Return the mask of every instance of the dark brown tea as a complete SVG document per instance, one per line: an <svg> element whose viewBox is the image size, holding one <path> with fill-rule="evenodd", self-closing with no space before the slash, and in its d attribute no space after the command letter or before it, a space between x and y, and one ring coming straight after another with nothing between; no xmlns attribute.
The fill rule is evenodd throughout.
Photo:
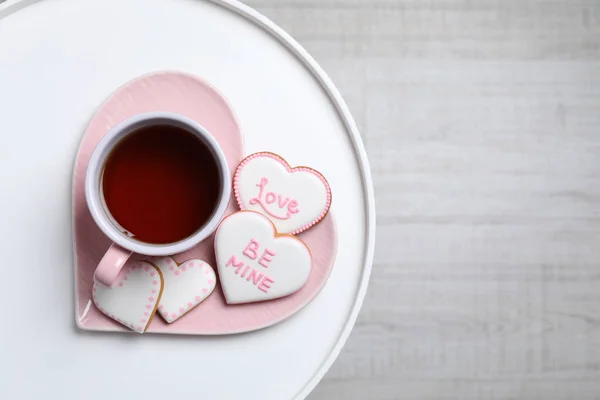
<svg viewBox="0 0 600 400"><path fill-rule="evenodd" d="M105 164L102 181L102 186L105 202L114 219L137 239L143 242L155 244L164 244L176 242L189 237L197 231L208 221L217 205L220 189L219 168L211 151L199 138L181 128L171 126L161 125L139 129L121 140L112 151Z"/></svg>

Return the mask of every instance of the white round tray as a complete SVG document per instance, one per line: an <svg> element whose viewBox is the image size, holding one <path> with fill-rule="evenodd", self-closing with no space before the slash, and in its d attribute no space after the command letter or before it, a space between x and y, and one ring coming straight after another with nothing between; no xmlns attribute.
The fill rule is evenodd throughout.
<svg viewBox="0 0 600 400"><path fill-rule="evenodd" d="M304 399L332 364L352 329L367 287L374 247L375 221L373 190L365 152L352 117L334 85L307 52L273 23L250 8L232 0L56 0L50 1L10 0L0 4L0 181L0 229L5 283L0 294L5 320L0 331L0 398L123 399ZM94 110L117 87L135 77L156 70L179 70L195 74L211 82L229 99L239 118L247 154L266 149L282 154L290 163L314 166L329 179L334 195L333 210L339 230L339 249L334 270L322 293L303 311L279 325L253 333L223 337L174 337L84 333L76 328L72 318L74 312L71 225L71 174L79 140Z"/></svg>

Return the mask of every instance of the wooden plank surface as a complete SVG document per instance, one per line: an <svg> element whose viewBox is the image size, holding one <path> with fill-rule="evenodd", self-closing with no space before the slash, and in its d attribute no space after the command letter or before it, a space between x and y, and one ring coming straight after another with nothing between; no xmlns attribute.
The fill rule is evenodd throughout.
<svg viewBox="0 0 600 400"><path fill-rule="evenodd" d="M360 126L372 165L378 208L378 242L371 284L361 315L342 354L310 398L314 400L416 399L600 399L600 0L246 0L288 31L315 56L339 87Z"/></svg>

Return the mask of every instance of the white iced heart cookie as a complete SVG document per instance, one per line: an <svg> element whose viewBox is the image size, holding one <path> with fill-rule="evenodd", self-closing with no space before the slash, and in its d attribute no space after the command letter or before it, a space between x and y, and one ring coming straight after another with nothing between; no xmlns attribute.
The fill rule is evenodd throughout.
<svg viewBox="0 0 600 400"><path fill-rule="evenodd" d="M317 171L307 167L290 167L284 159L274 153L263 152L250 155L241 162L237 168L234 177L234 193L240 209L255 211L267 216L275 225L279 233L289 233L295 235L308 229L324 218L328 212L331 204L331 191L328 183L324 177Z"/></svg>
<svg viewBox="0 0 600 400"><path fill-rule="evenodd" d="M216 233L215 242L215 249L219 276L227 304L248 303L274 299L286 296L299 290L306 282L310 274L312 259L309 249L302 241L292 235L279 235L270 220L261 214L250 211L241 211L230 215L222 221Z"/></svg>
<svg viewBox="0 0 600 400"><path fill-rule="evenodd" d="M127 327L139 333L145 332L155 313L163 291L163 282L160 271L152 265L142 261L138 261L119 276L120 281L111 288L95 282L93 286L93 301L100 311L109 317Z"/></svg>
<svg viewBox="0 0 600 400"><path fill-rule="evenodd" d="M161 271L164 281L164 288L162 297L158 306L158 312L166 322L171 323L178 319L205 300L213 291L216 285L216 275L212 268L204 261L197 259L189 260L179 265L170 257L158 257L151 260Z"/></svg>

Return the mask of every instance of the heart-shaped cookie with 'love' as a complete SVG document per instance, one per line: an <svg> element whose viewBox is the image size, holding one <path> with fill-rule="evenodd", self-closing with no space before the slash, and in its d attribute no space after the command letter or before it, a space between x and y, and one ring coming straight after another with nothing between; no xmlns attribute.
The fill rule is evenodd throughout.
<svg viewBox="0 0 600 400"><path fill-rule="evenodd" d="M248 303L275 299L292 294L304 286L310 274L312 263L312 257L308 248L300 239L288 234L279 234L271 221L262 214L251 211L240 211L226 217L221 223L215 235L215 249L218 271L223 292L227 303L232 304Z"/></svg>
<svg viewBox="0 0 600 400"><path fill-rule="evenodd" d="M119 276L116 284L110 288L102 284L95 282L93 286L92 300L98 309L107 316L134 331L140 333L145 332L155 314L163 292L163 280L160 270L154 266L144 261L137 261L131 266L126 266Z"/></svg>
<svg viewBox="0 0 600 400"><path fill-rule="evenodd" d="M179 265L170 257L153 257L149 261L161 270L164 281L164 288L162 296L158 306L158 312L166 322L171 323L175 321L197 306L207 298L213 291L216 285L216 276L214 271L208 263L198 259L189 260Z"/></svg>
<svg viewBox="0 0 600 400"><path fill-rule="evenodd" d="M235 197L241 210L256 211L268 217L273 223L279 233L287 233L295 235L308 229L322 220L328 212L330 207L332 198L330 186L321 173L309 167L291 167L281 156L267 152L260 152L248 156L240 163L235 172L233 185Z"/></svg>

